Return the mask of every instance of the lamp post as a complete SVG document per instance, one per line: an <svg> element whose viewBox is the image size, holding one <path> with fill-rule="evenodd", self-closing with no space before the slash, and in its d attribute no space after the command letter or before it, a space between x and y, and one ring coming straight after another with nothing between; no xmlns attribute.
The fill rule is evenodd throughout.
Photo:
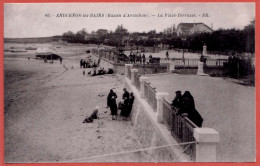
<svg viewBox="0 0 260 166"><path fill-rule="evenodd" d="M186 40L186 38L182 38L181 41L182 39L183 52L183 61L185 65L184 52L184 43Z"/></svg>

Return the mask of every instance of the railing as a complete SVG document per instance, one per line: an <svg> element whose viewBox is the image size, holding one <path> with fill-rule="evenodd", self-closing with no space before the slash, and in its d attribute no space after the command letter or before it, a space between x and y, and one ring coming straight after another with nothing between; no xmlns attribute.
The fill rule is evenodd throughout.
<svg viewBox="0 0 260 166"><path fill-rule="evenodd" d="M207 59L206 64L206 66L224 66L224 62L227 62L229 60L225 59Z"/></svg>
<svg viewBox="0 0 260 166"><path fill-rule="evenodd" d="M198 66L199 59L172 59L175 61L175 65L178 66Z"/></svg>
<svg viewBox="0 0 260 166"><path fill-rule="evenodd" d="M150 83L144 82L144 96L145 98L152 107L154 110L155 111L157 110L157 106L156 91L154 87L153 89L150 85Z"/></svg>
<svg viewBox="0 0 260 166"><path fill-rule="evenodd" d="M134 73L134 84L136 88L140 91L140 85L141 87L140 78L141 75L137 73Z"/></svg>
<svg viewBox="0 0 260 166"><path fill-rule="evenodd" d="M198 127L187 117L182 116L177 114L176 111L171 108L171 105L164 97L163 102L163 116L164 122L167 127L171 132L176 141L180 143L186 142L190 142L195 141L195 138L193 136L193 129ZM188 145L190 146L182 147L185 149L185 153L189 155L191 159L191 160L195 160L195 145L193 144Z"/></svg>
<svg viewBox="0 0 260 166"><path fill-rule="evenodd" d="M198 59L172 59L172 61L175 61L175 65L178 66L198 66L198 62L201 60ZM224 62L227 62L227 59L207 59L206 62L206 66L224 66Z"/></svg>
<svg viewBox="0 0 260 166"><path fill-rule="evenodd" d="M164 64L160 63L162 64L134 64L133 67L138 69L138 73L142 75L148 74L163 73L167 72L168 70L168 64Z"/></svg>

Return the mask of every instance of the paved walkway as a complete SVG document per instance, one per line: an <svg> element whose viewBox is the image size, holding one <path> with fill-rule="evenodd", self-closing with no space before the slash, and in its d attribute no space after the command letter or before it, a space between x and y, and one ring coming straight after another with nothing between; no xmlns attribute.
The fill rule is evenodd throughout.
<svg viewBox="0 0 260 166"><path fill-rule="evenodd" d="M167 92L171 95L167 98L171 101L175 95L175 91L180 90L184 93L184 91L190 91L194 98L196 108L200 113L204 119L203 126L216 129L220 134L220 143L217 149L217 158L219 162L249 162L255 161L255 91L255 87L248 87L236 84L224 79L204 76L190 75L164 74L150 76L150 80L152 87L156 87L158 92Z"/></svg>

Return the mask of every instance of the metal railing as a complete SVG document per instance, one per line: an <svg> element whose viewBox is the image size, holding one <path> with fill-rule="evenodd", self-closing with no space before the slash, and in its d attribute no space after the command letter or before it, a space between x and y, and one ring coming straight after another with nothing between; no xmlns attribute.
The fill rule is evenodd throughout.
<svg viewBox="0 0 260 166"><path fill-rule="evenodd" d="M198 59L172 59L172 61L175 61L175 65L178 66L198 66L198 62L200 62L200 60ZM224 66L224 63L227 62L227 59L207 59L206 62L206 66Z"/></svg>
<svg viewBox="0 0 260 166"><path fill-rule="evenodd" d="M170 102L168 101L164 98L163 101L163 119L166 126L171 132L172 136L175 138L178 143L189 142L195 141L195 139L193 136L193 132L194 128L198 128L197 127L189 118L184 116L178 115L176 110L172 109ZM183 147L187 150L184 152L190 156L191 160L195 160L195 146L196 145L192 144L188 146L190 147Z"/></svg>
<svg viewBox="0 0 260 166"><path fill-rule="evenodd" d="M157 63L159 64L134 64L133 67L138 69L138 73L142 75L148 74L163 73L167 72L168 70L168 64L166 64L160 63L162 64Z"/></svg>
<svg viewBox="0 0 260 166"><path fill-rule="evenodd" d="M157 112L157 106L156 91L154 87L153 89L150 85L150 83L144 82L144 96L147 101L149 104L150 105L151 105L155 112L156 110Z"/></svg>

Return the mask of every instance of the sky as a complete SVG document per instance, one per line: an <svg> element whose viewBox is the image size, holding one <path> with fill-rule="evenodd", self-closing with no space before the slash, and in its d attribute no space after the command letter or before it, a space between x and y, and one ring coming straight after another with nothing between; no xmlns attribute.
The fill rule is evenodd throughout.
<svg viewBox="0 0 260 166"><path fill-rule="evenodd" d="M175 24L175 26L182 22L187 23L202 22L216 30L220 28L227 29L234 28L241 29L255 19L255 3L33 3L4 3L4 37L8 38L37 37L45 37L57 35L62 35L64 32L71 31L75 33L81 29L85 28L88 33L101 29L105 29L114 31L118 25L122 25L130 32L147 32L151 30L155 30L159 32L166 28ZM144 17L123 17L126 14L141 14L146 16ZM93 14L103 14L104 17L89 17ZM108 17L108 14L116 15L121 17ZM167 17L169 13L172 17ZM62 15L64 17L57 17Z"/></svg>

